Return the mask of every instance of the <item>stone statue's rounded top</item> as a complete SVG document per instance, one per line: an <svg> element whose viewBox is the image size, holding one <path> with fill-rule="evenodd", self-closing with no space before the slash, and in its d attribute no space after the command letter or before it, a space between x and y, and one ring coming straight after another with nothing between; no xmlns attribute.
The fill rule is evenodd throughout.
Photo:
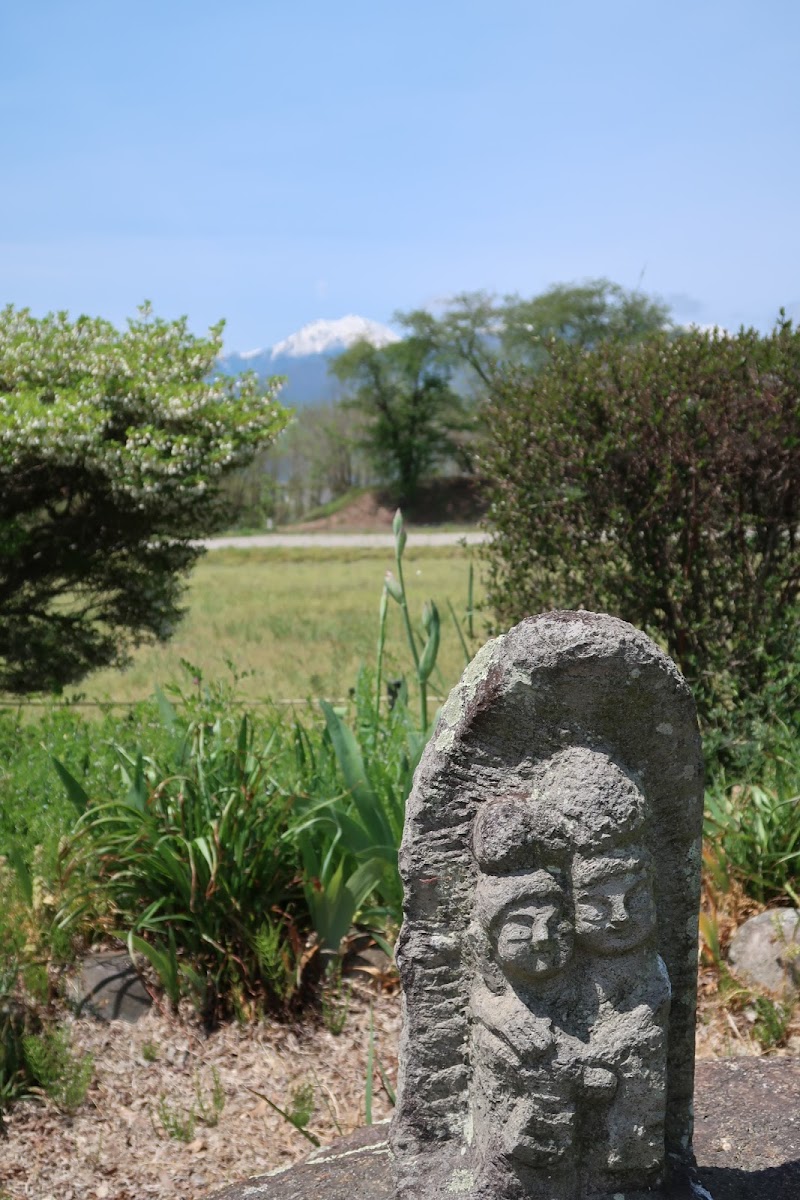
<svg viewBox="0 0 800 1200"><path fill-rule="evenodd" d="M633 776L606 752L583 745L575 745L556 753L539 765L533 798L545 811L560 813L570 843L577 849L590 848L597 850L633 839L642 828L648 816L648 804L640 786Z"/></svg>

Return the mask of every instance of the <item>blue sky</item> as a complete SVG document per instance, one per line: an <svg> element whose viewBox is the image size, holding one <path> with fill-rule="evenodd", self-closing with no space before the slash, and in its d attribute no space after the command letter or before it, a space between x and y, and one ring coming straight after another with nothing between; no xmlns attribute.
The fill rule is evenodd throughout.
<svg viewBox="0 0 800 1200"><path fill-rule="evenodd" d="M270 345L311 320L355 313L386 322L396 309L435 305L456 292L478 288L533 296L551 283L602 276L667 298L679 320L770 328L781 304L800 319L800 124L800 7L795 0L518 0L289 1L143 0L135 4L65 0L17 4L0 3L0 162L0 303L102 315L120 323L147 297L161 316L187 315L196 331L225 316L228 350Z"/></svg>

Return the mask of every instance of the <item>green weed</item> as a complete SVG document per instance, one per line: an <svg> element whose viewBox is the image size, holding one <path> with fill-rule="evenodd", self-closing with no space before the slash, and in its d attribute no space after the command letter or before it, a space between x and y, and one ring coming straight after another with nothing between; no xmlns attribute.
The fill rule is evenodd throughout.
<svg viewBox="0 0 800 1200"><path fill-rule="evenodd" d="M305 1139L318 1148L321 1144L318 1138L307 1128L313 1114L315 1106L315 1098L313 1084L306 1082L297 1086L290 1091L289 1100L284 1109L263 1093L254 1089L250 1089L254 1094L264 1101L288 1123L292 1125Z"/></svg>
<svg viewBox="0 0 800 1200"><path fill-rule="evenodd" d="M187 1110L172 1105L162 1093L157 1103L156 1112L161 1129L169 1137L185 1143L191 1142L194 1138L197 1118L193 1109Z"/></svg>
<svg viewBox="0 0 800 1200"><path fill-rule="evenodd" d="M216 1067L212 1067L211 1072L212 1079L210 1093L207 1095L202 1085L199 1074L195 1078L196 1115L207 1127L216 1127L225 1105L225 1096L218 1071Z"/></svg>
<svg viewBox="0 0 800 1200"><path fill-rule="evenodd" d="M784 1043L793 1015L794 1008L792 1004L777 1002L765 996L755 996L753 1002L756 1018L753 1024L752 1033L764 1052L777 1048Z"/></svg>
<svg viewBox="0 0 800 1200"><path fill-rule="evenodd" d="M722 773L706 794L706 837L713 842L716 861L716 885L724 889L725 878L732 875L740 879L748 893L762 904L782 896L800 908L797 879L800 868L800 744L789 729L783 726L779 742L763 757L759 767L760 778L730 784Z"/></svg>
<svg viewBox="0 0 800 1200"><path fill-rule="evenodd" d="M309 1123L315 1107L314 1089L312 1084L305 1082L293 1089L290 1094L290 1103L288 1107L291 1122L299 1128L305 1128Z"/></svg>
<svg viewBox="0 0 800 1200"><path fill-rule="evenodd" d="M268 995L270 980L261 977L258 955L252 951L266 912L287 910L293 900L297 867L293 848L284 836L294 799L273 775L272 751L281 738L277 725L257 738L252 720L215 709L182 715L162 696L162 719L183 732L169 762L117 747L124 794L87 805L63 851L67 872L78 880L61 918L65 925L96 917L102 905L128 938L131 949L148 956L173 1003L186 991L210 1021L223 1013L237 987L254 999Z"/></svg>
<svg viewBox="0 0 800 1200"><path fill-rule="evenodd" d="M160 1127L167 1136L176 1140L188 1143L194 1139L198 1121L209 1127L216 1127L225 1105L225 1097L217 1068L211 1068L212 1079L210 1093L205 1092L199 1073L194 1074L195 1100L189 1108L171 1104L162 1093L156 1107L156 1113Z"/></svg>
<svg viewBox="0 0 800 1200"><path fill-rule="evenodd" d="M64 1028L44 1028L41 1032L25 1035L22 1040L24 1059L32 1080L63 1112L71 1115L78 1109L85 1099L93 1072L93 1057L89 1054L78 1056L72 1050L69 1032Z"/></svg>
<svg viewBox="0 0 800 1200"><path fill-rule="evenodd" d="M287 1002L291 999L298 982L294 951L284 923L268 918L259 926L253 937L253 947L262 979L280 1001Z"/></svg>
<svg viewBox="0 0 800 1200"><path fill-rule="evenodd" d="M330 962L325 972L320 991L320 1000L323 1022L326 1028L335 1036L341 1034L345 1027L349 1013L353 989L348 985L342 985L341 959L337 958Z"/></svg>
<svg viewBox="0 0 800 1200"><path fill-rule="evenodd" d="M376 1052L375 1045L374 1018L372 1005L370 1005L370 1012L368 1046L365 1089L365 1122L368 1126L373 1124L374 1073L377 1068L383 1086L390 1103L394 1107L396 1103L396 1093Z"/></svg>

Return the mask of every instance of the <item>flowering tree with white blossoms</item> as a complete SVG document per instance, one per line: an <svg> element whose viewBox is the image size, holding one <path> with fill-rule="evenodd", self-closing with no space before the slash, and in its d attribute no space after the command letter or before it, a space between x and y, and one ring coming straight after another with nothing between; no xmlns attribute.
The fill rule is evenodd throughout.
<svg viewBox="0 0 800 1200"><path fill-rule="evenodd" d="M59 689L98 667L125 663L134 644L168 638L181 614L180 601L187 573L202 551L192 541L218 530L226 517L219 486L225 474L246 464L284 428L288 414L274 401L279 379L262 386L252 374L230 379L215 374L215 362L221 350L222 322L201 339L189 333L185 318L170 322L154 318L147 304L122 332L104 320L56 314L40 319L10 306L0 312L0 690L19 693Z"/></svg>

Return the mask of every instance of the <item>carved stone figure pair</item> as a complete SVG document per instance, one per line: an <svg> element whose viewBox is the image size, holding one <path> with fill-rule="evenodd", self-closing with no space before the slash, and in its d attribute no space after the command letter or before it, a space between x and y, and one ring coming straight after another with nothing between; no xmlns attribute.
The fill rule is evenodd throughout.
<svg viewBox="0 0 800 1200"><path fill-rule="evenodd" d="M667 1025L671 984L654 943L656 920L650 853L640 841L647 805L639 787L605 754L581 746L556 755L547 762L532 797L515 796L486 801L474 823L472 850L479 869L470 937L476 957L471 1004L471 1094L478 1153L491 1174L505 1161L523 1185L530 1185L543 1170L576 1188L588 1175L615 1191L641 1181L657 1182L663 1169Z"/></svg>
<svg viewBox="0 0 800 1200"><path fill-rule="evenodd" d="M479 1200L563 1200L691 1194L693 1053L703 767L692 699L675 666L642 633L613 618L578 611L531 618L481 650L451 694L418 770L407 811L400 863L406 891L404 924L398 944L404 1006L398 1105L391 1133L399 1197L440 1200L455 1194Z"/></svg>

